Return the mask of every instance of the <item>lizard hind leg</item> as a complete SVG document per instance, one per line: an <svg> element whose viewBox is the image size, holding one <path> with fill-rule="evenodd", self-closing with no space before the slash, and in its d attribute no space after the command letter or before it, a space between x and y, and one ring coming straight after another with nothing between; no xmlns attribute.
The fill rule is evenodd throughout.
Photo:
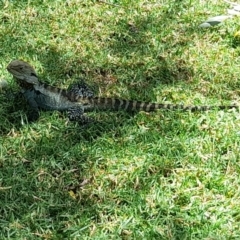
<svg viewBox="0 0 240 240"><path fill-rule="evenodd" d="M94 96L94 92L93 91L88 84L85 83L84 80L80 80L80 82L72 85L69 89L68 89L70 93L75 93L73 94L81 97L92 97Z"/></svg>
<svg viewBox="0 0 240 240"><path fill-rule="evenodd" d="M93 120L85 115L84 114L84 110L82 108L78 107L72 107L67 110L67 114L70 121L76 121L82 124L84 124L88 123L92 121Z"/></svg>

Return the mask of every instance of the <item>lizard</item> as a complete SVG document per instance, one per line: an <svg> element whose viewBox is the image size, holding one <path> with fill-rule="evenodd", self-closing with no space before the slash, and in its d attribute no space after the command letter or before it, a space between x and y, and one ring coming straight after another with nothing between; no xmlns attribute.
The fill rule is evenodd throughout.
<svg viewBox="0 0 240 240"><path fill-rule="evenodd" d="M85 116L84 111L88 111L94 108L133 111L140 111L151 112L159 109L174 110L204 111L215 109L225 109L238 108L237 105L202 106L188 106L177 104L154 103L131 100L127 100L115 98L95 97L89 86L83 82L75 85L70 89L63 89L49 85L40 81L34 68L28 63L22 60L12 60L7 67L7 70L13 75L21 89L21 91L29 104L31 109L31 116L29 116L30 120L36 120L39 115L39 109L52 110L67 111L68 115L70 121L88 122L89 118Z"/></svg>
<svg viewBox="0 0 240 240"><path fill-rule="evenodd" d="M39 116L39 109L48 110L57 110L61 111L68 110L69 120L76 120L80 121L85 122L89 120L86 116L83 115L83 109L80 103L72 102L69 98L70 94L75 95L81 96L84 98L93 96L93 92L87 84L83 81L78 84L73 85L70 90L63 89L51 86L40 81L34 68L28 63L24 61L20 60L13 60L8 64L7 69L13 76L17 83L20 87L23 95L27 102L30 107L30 112L28 118L30 122L37 120Z"/></svg>

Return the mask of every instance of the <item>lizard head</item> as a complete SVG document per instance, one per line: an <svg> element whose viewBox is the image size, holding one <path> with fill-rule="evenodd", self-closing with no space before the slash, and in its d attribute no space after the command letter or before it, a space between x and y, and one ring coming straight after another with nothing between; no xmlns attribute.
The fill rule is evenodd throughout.
<svg viewBox="0 0 240 240"><path fill-rule="evenodd" d="M7 70L17 79L21 81L24 81L30 84L38 84L39 82L37 75L34 69L31 65L24 61L20 60L14 60L10 62L11 63L7 66Z"/></svg>

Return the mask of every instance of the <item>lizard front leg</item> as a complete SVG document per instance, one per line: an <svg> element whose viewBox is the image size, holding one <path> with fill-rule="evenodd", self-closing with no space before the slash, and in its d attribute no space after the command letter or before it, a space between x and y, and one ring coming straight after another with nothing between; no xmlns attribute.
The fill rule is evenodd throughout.
<svg viewBox="0 0 240 240"><path fill-rule="evenodd" d="M24 96L27 101L28 105L29 103L30 109L28 114L28 118L29 122L31 122L36 121L39 117L40 116L39 111L38 105L35 99L35 96L36 94L34 90L25 90L23 93Z"/></svg>

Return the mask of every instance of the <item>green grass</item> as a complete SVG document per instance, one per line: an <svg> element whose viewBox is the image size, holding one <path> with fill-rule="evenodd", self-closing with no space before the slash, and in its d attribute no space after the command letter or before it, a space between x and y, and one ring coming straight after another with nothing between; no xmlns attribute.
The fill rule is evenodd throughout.
<svg viewBox="0 0 240 240"><path fill-rule="evenodd" d="M18 92L18 87L5 67L12 59L23 59L31 63L44 81L57 86L66 88L78 78L83 78L96 89L98 95L157 102L192 104L200 105L229 104L239 102L239 45L234 35L239 29L239 18L229 19L223 25L208 29L198 29L198 25L210 17L224 14L228 6L222 1L152 1L136 0L108 1L114 5L89 0L55 1L6 1L0 1L0 78L9 81L9 87L0 93L0 116L0 239L182 239L240 239L240 207L239 172L240 119L238 110L201 112L161 111L147 114L142 112L131 115L124 112L93 112L89 114L95 119L94 123L84 127L68 121L65 114L56 112L42 112L39 121L29 124L26 119L26 102L20 98L14 99L12 92Z"/></svg>

